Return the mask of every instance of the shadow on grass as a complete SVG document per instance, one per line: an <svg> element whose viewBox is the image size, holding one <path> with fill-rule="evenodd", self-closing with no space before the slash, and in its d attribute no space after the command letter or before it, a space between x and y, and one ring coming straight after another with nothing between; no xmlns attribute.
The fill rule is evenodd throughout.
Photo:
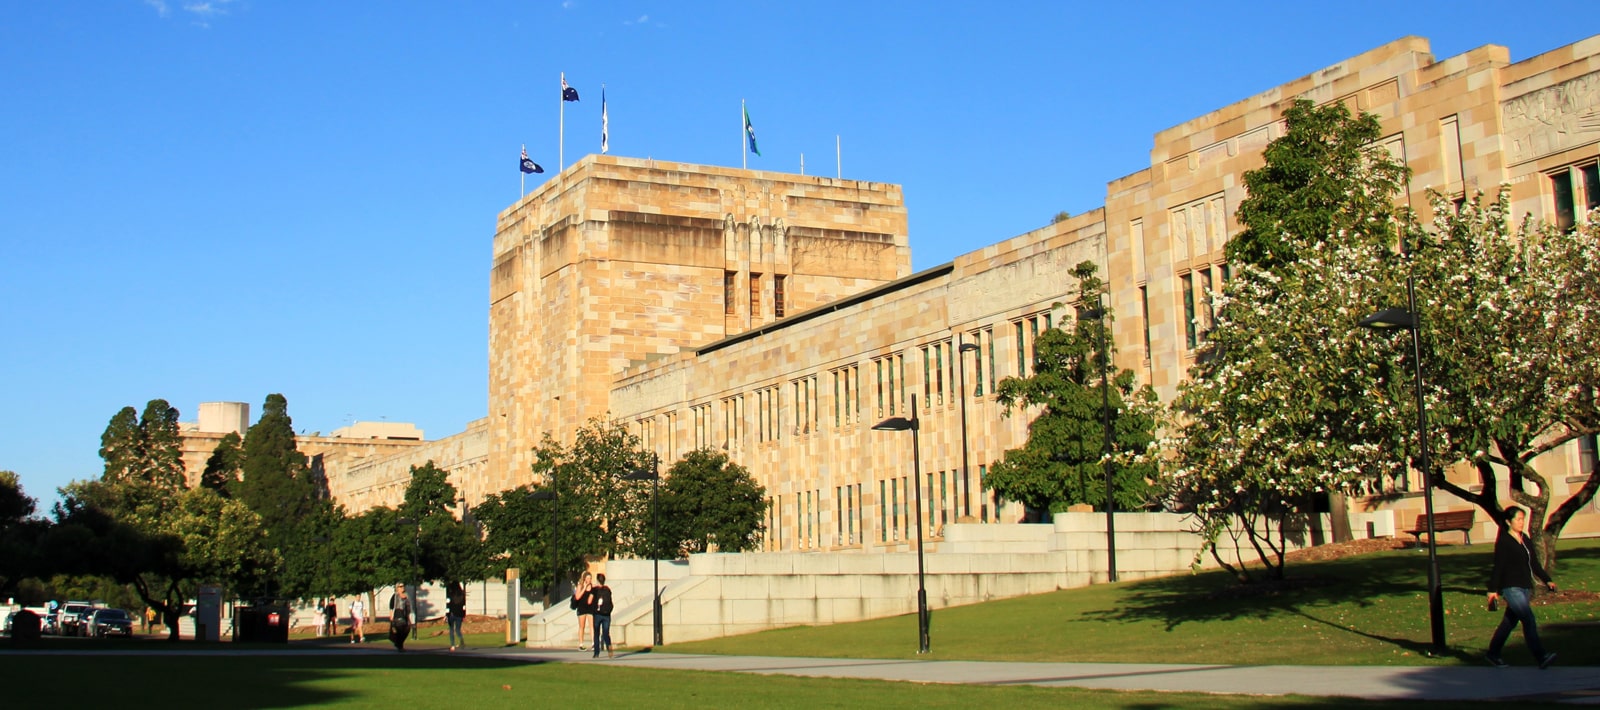
<svg viewBox="0 0 1600 710"><path fill-rule="evenodd" d="M107 655L9 654L3 660L8 676L29 679L29 687L40 690L23 694L18 705L7 701L6 707L30 707L113 706L123 708L221 707L259 709L301 707L362 700L363 692L337 689L325 682L349 675L378 673L378 682L406 683L399 675L409 671L450 670L484 670L541 665L539 660L522 661L457 654L415 653L384 655L313 652L301 655L259 656L209 652L196 644L161 644L145 644L148 655L136 652ZM178 658L160 651L193 652ZM45 645L45 650L73 650ZM281 652L283 644L269 646ZM233 650L254 650L235 646Z"/></svg>

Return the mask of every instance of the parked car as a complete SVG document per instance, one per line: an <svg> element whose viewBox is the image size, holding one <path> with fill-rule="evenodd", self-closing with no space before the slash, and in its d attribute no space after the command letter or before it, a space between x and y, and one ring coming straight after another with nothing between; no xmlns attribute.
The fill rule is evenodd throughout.
<svg viewBox="0 0 1600 710"><path fill-rule="evenodd" d="M121 609L105 608L94 610L87 624L87 628L94 637L101 638L114 634L132 637L134 618L126 611Z"/></svg>
<svg viewBox="0 0 1600 710"><path fill-rule="evenodd" d="M88 635L86 624L89 615L93 612L94 608L90 602L82 601L69 601L60 608L56 625L58 634L70 636L84 636Z"/></svg>

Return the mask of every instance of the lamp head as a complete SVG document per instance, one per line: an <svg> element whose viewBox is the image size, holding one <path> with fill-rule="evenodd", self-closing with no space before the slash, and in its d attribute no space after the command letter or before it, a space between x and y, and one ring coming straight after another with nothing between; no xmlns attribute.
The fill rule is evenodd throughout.
<svg viewBox="0 0 1600 710"><path fill-rule="evenodd" d="M978 345L971 343L965 343L960 346L958 350L960 353L975 352L981 350Z"/></svg>
<svg viewBox="0 0 1600 710"><path fill-rule="evenodd" d="M904 417L892 417L882 421L870 428L876 431L904 431L913 429L916 425L915 422Z"/></svg>
<svg viewBox="0 0 1600 710"><path fill-rule="evenodd" d="M1371 315L1358 322L1359 326L1373 330L1413 329L1417 328L1417 320L1413 314L1405 309L1393 308L1387 308Z"/></svg>

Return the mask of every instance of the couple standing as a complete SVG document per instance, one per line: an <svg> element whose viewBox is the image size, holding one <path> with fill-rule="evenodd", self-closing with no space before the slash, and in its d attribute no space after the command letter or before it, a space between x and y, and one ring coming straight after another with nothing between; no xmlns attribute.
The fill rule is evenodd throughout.
<svg viewBox="0 0 1600 710"><path fill-rule="evenodd" d="M592 579L590 573L585 570L574 590L571 606L578 613L580 642L579 651L588 649L583 642L586 624L593 623L593 658L597 658L603 645L609 657L615 656L609 631L611 616L614 607L610 588L606 586L606 576L602 572Z"/></svg>

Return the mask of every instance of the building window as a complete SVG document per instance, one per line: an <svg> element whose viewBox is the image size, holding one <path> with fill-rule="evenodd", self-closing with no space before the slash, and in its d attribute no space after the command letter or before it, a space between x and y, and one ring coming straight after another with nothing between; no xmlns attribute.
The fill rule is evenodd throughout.
<svg viewBox="0 0 1600 710"><path fill-rule="evenodd" d="M1584 476L1592 476L1595 472L1596 463L1595 459L1597 446L1597 435L1589 434L1578 438L1578 472Z"/></svg>
<svg viewBox="0 0 1600 710"><path fill-rule="evenodd" d="M756 400L758 411L758 442L764 443L781 439L781 388L776 386L756 391Z"/></svg>
<svg viewBox="0 0 1600 710"><path fill-rule="evenodd" d="M1203 307L1203 317L1201 338L1204 339L1205 335L1213 325L1214 314L1212 304L1212 276L1210 270L1204 270L1200 272L1201 278L1201 292L1200 296Z"/></svg>
<svg viewBox="0 0 1600 710"><path fill-rule="evenodd" d="M736 285L736 272L732 271L725 271L724 276L724 291L725 315L736 315L736 302L734 297Z"/></svg>
<svg viewBox="0 0 1600 710"><path fill-rule="evenodd" d="M835 426L839 427L856 423L859 413L859 369L857 365L849 365L831 371L834 386Z"/></svg>
<svg viewBox="0 0 1600 710"><path fill-rule="evenodd" d="M1188 349L1193 350L1197 345L1197 335L1196 330L1193 274L1184 274L1180 276L1185 322L1185 341Z"/></svg>
<svg viewBox="0 0 1600 710"><path fill-rule="evenodd" d="M743 395L736 395L722 400L722 411L724 422L724 430L723 449L729 451L736 450L741 444L745 430L744 422Z"/></svg>
<svg viewBox="0 0 1600 710"><path fill-rule="evenodd" d="M1600 207L1600 164L1592 164L1562 168L1549 174L1554 198L1556 227L1564 232L1574 228L1582 214Z"/></svg>
<svg viewBox="0 0 1600 710"><path fill-rule="evenodd" d="M1139 290L1141 305L1141 315L1143 330L1144 360L1148 361L1152 358L1151 335L1149 307L1148 285L1140 285Z"/></svg>
<svg viewBox="0 0 1600 710"><path fill-rule="evenodd" d="M782 275L774 275L774 296L773 309L774 317L778 319L784 318L786 314L786 295L785 290L786 276Z"/></svg>
<svg viewBox="0 0 1600 710"><path fill-rule="evenodd" d="M878 478L878 542L888 542L890 538L890 496L888 496L888 486L882 478Z"/></svg>
<svg viewBox="0 0 1600 710"><path fill-rule="evenodd" d="M799 435L804 435L816 430L818 413L816 400L817 394L816 376L812 375L795 380L791 383L793 399L795 410L795 425L794 434Z"/></svg>
<svg viewBox="0 0 1600 710"><path fill-rule="evenodd" d="M989 496L984 492L986 488L987 468L987 464L980 464L978 468L978 480L980 492L980 522L986 523L989 522Z"/></svg>
<svg viewBox="0 0 1600 710"><path fill-rule="evenodd" d="M759 320L762 299L761 295L761 274L757 273L751 273L749 279L750 312L753 321Z"/></svg>
<svg viewBox="0 0 1600 710"><path fill-rule="evenodd" d="M993 354L992 343L992 328L973 331L969 334L975 346L973 368L975 376L975 383L971 396L982 397L985 393L985 367L986 357L991 358ZM956 357L960 358L961 368L966 368L966 358L957 350ZM989 366L992 373L992 361Z"/></svg>

